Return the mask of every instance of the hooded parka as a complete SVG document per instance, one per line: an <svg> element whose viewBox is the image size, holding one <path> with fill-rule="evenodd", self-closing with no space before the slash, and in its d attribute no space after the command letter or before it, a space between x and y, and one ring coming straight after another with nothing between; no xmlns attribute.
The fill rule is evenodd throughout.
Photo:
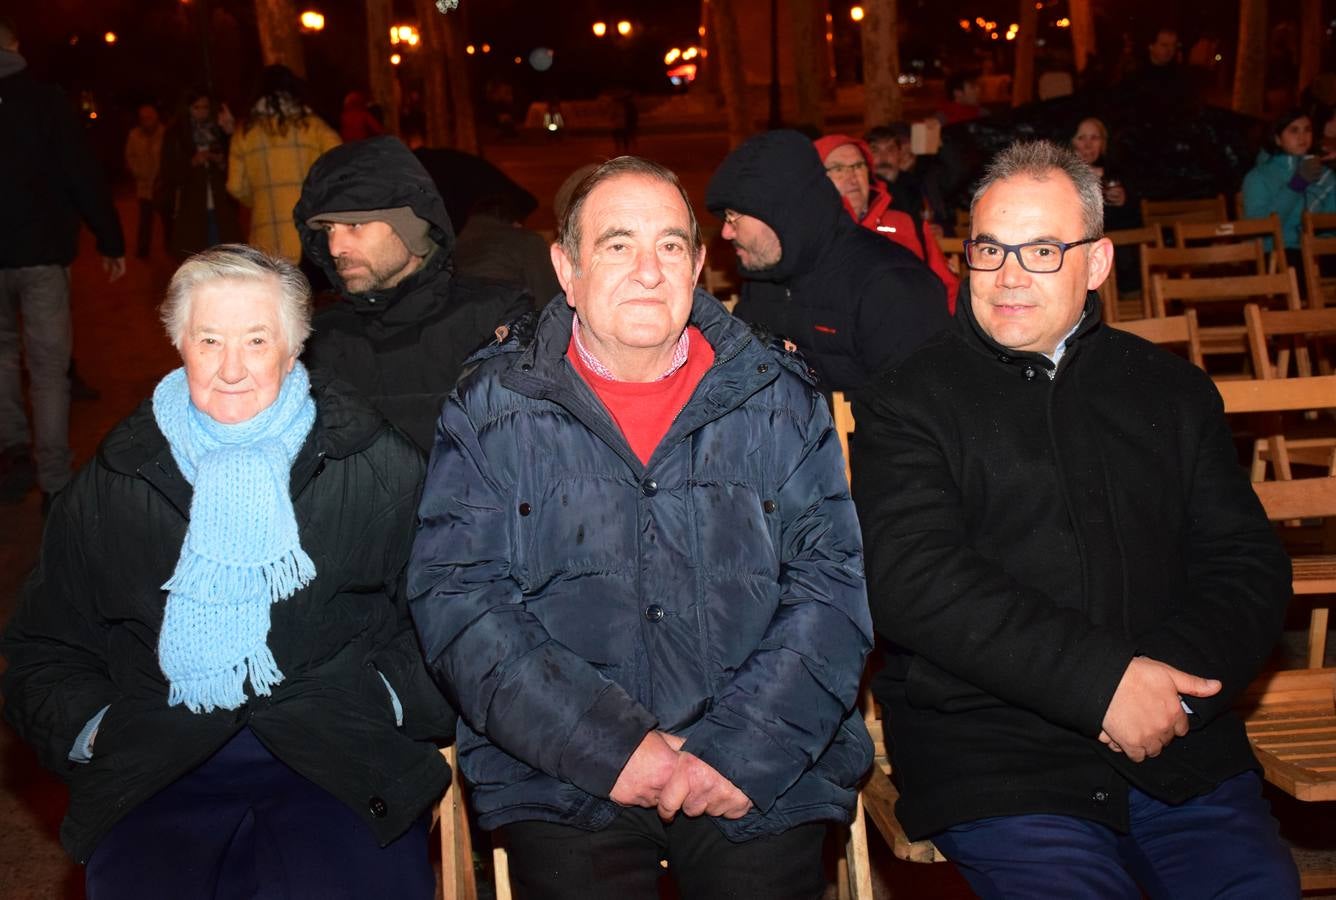
<svg viewBox="0 0 1336 900"><path fill-rule="evenodd" d="M317 263L343 295L343 301L317 312L304 359L311 368L324 368L359 389L396 426L410 436L425 453L430 450L435 422L467 356L491 338L496 328L533 308L529 292L513 285L453 274L454 231L436 186L411 151L398 138L383 136L338 146L316 161L305 181L293 215L307 256ZM390 290L348 294L329 252L326 232L309 227L308 220L321 213L399 208L407 207L430 224L429 237L437 247L418 269Z"/></svg>
<svg viewBox="0 0 1336 900"><path fill-rule="evenodd" d="M715 350L715 361L648 461L642 465L597 397L567 360L573 314L562 294L545 307L534 334L487 349L451 396L438 429L410 569L412 609L431 671L460 709L460 763L483 828L539 819L596 830L610 824L620 809L607 795L642 738L654 727L685 737L685 750L703 759L746 793L755 807L741 820L713 820L729 839L742 840L818 820L848 821L857 784L871 762L871 744L855 702L870 635L858 529L828 408L794 356L768 347L705 292L697 290L690 320Z"/></svg>
<svg viewBox="0 0 1336 900"><path fill-rule="evenodd" d="M1008 350L991 340L973 317L965 284L955 324L865 391L854 404L857 429L853 488L868 549L869 596L878 633L896 646L874 688L888 718L887 735L902 796L896 812L911 839L924 838L955 824L992 816L1046 813L1080 817L1127 832L1129 786L1171 804L1205 793L1257 764L1233 703L1258 673L1278 637L1290 592L1290 564L1238 461L1218 393L1206 373L1159 347L1102 324L1098 296L1093 293L1057 367L1042 354ZM1130 660L1140 654L1224 684L1212 698L1190 698L1190 734L1172 740L1158 757L1135 763L1097 741L1107 707Z"/></svg>
<svg viewBox="0 0 1336 900"><path fill-rule="evenodd" d="M301 544L315 564L316 578L299 592L272 605L268 644L284 677L269 696L253 697L238 709L196 714L167 702L168 685L158 665L157 644L167 595L162 587L175 568L188 523L192 493L146 403L109 433L95 457L57 498L44 534L41 556L0 645L9 666L4 676L5 717L70 789L70 805L60 833L63 845L78 862L85 862L106 832L135 807L208 759L243 727L249 727L275 756L362 815L382 845L402 834L447 785L451 774L433 740L450 736L456 718L424 670L401 588L424 466L416 449L348 388L313 375L317 412L314 426L292 466L291 491ZM83 726L108 704L87 764L67 759Z"/></svg>
<svg viewBox="0 0 1336 900"><path fill-rule="evenodd" d="M726 157L708 184L706 206L720 218L728 210L756 217L776 232L783 252L778 264L764 270L741 270L746 282L735 315L794 341L815 369L825 390L851 390L863 386L881 368L899 361L949 322L944 284L910 250L865 229L852 220L809 139L796 131L778 130L754 136Z"/></svg>

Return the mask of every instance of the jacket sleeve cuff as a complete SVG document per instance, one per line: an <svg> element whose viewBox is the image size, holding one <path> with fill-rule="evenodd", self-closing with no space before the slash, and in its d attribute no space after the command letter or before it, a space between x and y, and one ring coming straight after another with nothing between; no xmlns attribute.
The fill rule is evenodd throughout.
<svg viewBox="0 0 1336 900"><path fill-rule="evenodd" d="M795 764L791 757L767 736L746 722L727 723L716 720L712 714L691 731L682 749L696 756L714 768L747 796L759 813L766 814L782 794L798 780L806 768Z"/></svg>
<svg viewBox="0 0 1336 900"><path fill-rule="evenodd" d="M619 686L611 683L584 713L569 737L560 757L560 778L597 797L608 797L627 762L646 735L659 724L653 714L636 702Z"/></svg>
<svg viewBox="0 0 1336 900"><path fill-rule="evenodd" d="M99 726L109 708L110 703L96 712L87 722L76 737L68 756L69 761L77 763L87 763L92 760L93 744Z"/></svg>

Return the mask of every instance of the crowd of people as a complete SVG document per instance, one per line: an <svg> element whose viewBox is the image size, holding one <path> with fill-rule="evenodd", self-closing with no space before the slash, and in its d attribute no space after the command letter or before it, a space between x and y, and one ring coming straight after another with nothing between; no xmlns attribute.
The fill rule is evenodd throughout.
<svg viewBox="0 0 1336 900"><path fill-rule="evenodd" d="M38 563L3 634L5 718L70 789L61 842L86 869L88 896L432 897L425 813L454 775L467 781L479 826L502 836L517 898L656 898L664 858L683 897L814 899L824 892L827 828L848 823L874 751L857 698L870 653L909 838L934 842L982 897L1299 896L1298 874L1262 792L1258 766L1234 706L1273 649L1290 596L1290 562L1241 469L1214 385L1186 360L1104 325L1097 289L1116 263L1107 232L1136 208L1101 120L1083 118L1069 142L1013 141L972 184L962 271L951 270L939 245L952 211L904 124L858 136L767 130L726 154L704 196L744 280L733 311L699 287L706 239L688 194L673 171L635 155L583 167L564 188L544 273L512 207L487 197L485 250L514 246L514 265L479 277L460 270L453 218L424 160L389 134L344 141L307 108L292 73L274 66L242 124L203 92L167 127L145 108L125 148L141 200L140 251L152 232L157 184L172 184L171 245L182 255L159 312L180 362L73 475L68 447L68 269L79 219L92 226L112 279L124 272L124 241L107 193L57 95L26 75L13 28L0 21L0 129L13 108L38 123L22 172L40 198L5 216L0 286L29 329L58 326L49 351L29 337L36 456L47 518ZM1243 191L1249 213L1328 208L1334 176L1312 145L1316 113L1281 121ZM26 454L15 323L4 336L6 455ZM828 400L847 392L858 420L849 479ZM322 271L338 297L316 311L301 259ZM954 85L948 120L981 114L967 78ZM239 243L230 196L251 207L249 240ZM459 772L437 750L457 741Z"/></svg>

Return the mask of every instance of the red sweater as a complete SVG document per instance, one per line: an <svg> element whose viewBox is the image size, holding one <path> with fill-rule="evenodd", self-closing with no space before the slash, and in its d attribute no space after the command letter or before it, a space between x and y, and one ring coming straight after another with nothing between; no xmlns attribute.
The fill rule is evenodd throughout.
<svg viewBox="0 0 1336 900"><path fill-rule="evenodd" d="M667 379L647 383L615 381L605 379L587 367L581 359L572 338L567 355L571 364L601 400L637 457L647 466L654 450L666 434L674 419L684 407L715 358L713 349L697 328L688 326L689 346L687 361Z"/></svg>

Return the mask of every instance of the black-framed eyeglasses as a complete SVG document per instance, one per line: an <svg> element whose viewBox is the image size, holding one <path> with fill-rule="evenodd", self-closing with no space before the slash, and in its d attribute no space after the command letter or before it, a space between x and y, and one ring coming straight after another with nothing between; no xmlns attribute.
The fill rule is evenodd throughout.
<svg viewBox="0 0 1336 900"><path fill-rule="evenodd" d="M970 239L963 242L965 262L970 269L980 271L996 271L1004 265L1007 254L1015 254L1022 268L1034 274L1048 274L1060 271L1067 251L1078 246L1095 242L1100 239L1092 237L1072 242L1048 241L1034 241L1012 245L990 240L978 240Z"/></svg>

